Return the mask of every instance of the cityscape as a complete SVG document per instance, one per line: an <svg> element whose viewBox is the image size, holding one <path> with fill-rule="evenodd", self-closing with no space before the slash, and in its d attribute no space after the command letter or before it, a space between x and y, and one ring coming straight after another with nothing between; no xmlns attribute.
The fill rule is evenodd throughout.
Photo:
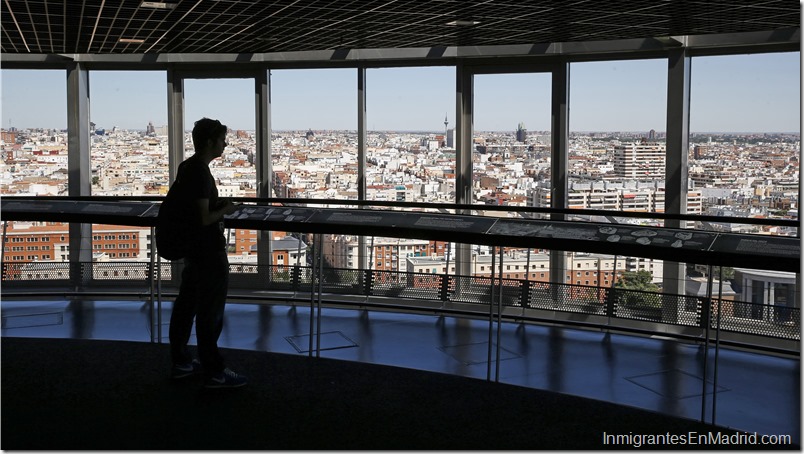
<svg viewBox="0 0 804 454"><path fill-rule="evenodd" d="M799 134L720 134L694 134L690 135L688 212L725 216L798 219L800 139ZM652 130L644 133L601 132L571 134L569 148L569 208L582 208L663 212L665 149L663 134ZM455 153L453 128L439 132L368 132L366 173L367 199L426 203L455 201ZM526 130L522 122L509 132L475 132L472 151L474 203L494 205L549 207L550 163L550 132ZM274 197L357 200L357 134L353 131L274 131L271 137ZM167 127L148 124L144 130L93 129L91 139L92 196L165 195L169 187ZM63 196L67 194L67 136L64 130L3 128L0 182L2 196ZM253 131L229 130L224 156L210 164L222 197L256 197L255 142ZM186 157L192 155L192 143L189 132L185 134ZM785 235L791 232L773 228L766 233Z"/></svg>
<svg viewBox="0 0 804 454"><path fill-rule="evenodd" d="M742 218L798 219L800 136L796 134L711 134L690 135L688 213ZM665 146L663 133L654 131L571 133L569 149L569 208L662 213L664 209ZM368 132L366 190L368 200L431 203L455 202L455 132L446 118L442 132ZM520 207L550 207L550 132L528 131L522 122L508 132L476 132L472 143L474 204ZM355 131L305 130L272 132L273 197L342 200L357 200L357 135ZM148 122L143 130L101 129L92 124L91 147L92 196L163 196L169 190L167 127ZM1 196L63 196L67 194L67 136L64 130L2 129ZM375 238L368 255L375 270L449 273L449 245L440 242ZM210 165L222 197L256 197L255 142L253 131L229 130L224 155ZM13 243L4 249L5 262L67 261L67 224L10 223L6 233ZM150 231L119 226L93 226L93 260L148 260L150 256ZM628 271L648 270L660 284L661 261L633 258L615 263L611 257L570 253L568 260L584 263L585 275L570 276L571 282L586 285L610 285L611 275L603 270ZM273 263L280 265L307 264L305 236L272 231ZM512 250L510 260L521 261L507 277L546 280L545 251ZM334 267L357 268L357 238L345 235L329 237L327 261ZM232 263L256 263L257 232L234 228L228 233ZM743 233L796 235L793 228L728 223L709 227ZM488 248L477 248L473 275L491 274ZM193 153L190 132L185 134L186 157Z"/></svg>

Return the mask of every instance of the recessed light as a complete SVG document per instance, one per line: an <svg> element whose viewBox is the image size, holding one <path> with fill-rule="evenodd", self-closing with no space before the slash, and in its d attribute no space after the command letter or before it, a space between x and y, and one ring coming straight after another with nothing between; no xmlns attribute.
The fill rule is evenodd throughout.
<svg viewBox="0 0 804 454"><path fill-rule="evenodd" d="M144 39L126 38L120 38L119 41L121 43L144 43L145 41Z"/></svg>
<svg viewBox="0 0 804 454"><path fill-rule="evenodd" d="M142 1L140 5L141 8L165 9L171 9L175 8L177 4L175 3L158 2L152 1Z"/></svg>
<svg viewBox="0 0 804 454"><path fill-rule="evenodd" d="M456 20L454 21L449 22L445 25L456 26L471 26L480 24L480 22L479 21L469 20Z"/></svg>

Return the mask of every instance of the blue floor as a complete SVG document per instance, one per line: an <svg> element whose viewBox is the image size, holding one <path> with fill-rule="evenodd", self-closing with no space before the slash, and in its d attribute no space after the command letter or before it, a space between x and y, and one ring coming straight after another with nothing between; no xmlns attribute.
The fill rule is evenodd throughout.
<svg viewBox="0 0 804 454"><path fill-rule="evenodd" d="M702 346L671 340L569 328L506 323L489 338L489 321L384 312L323 308L320 329L314 325L313 347L322 357L397 366L467 376L603 400L698 420L702 418L702 404L706 422L713 422L713 406L716 410L714 423L752 433L792 436L795 443L800 444L801 404L800 359L722 348L710 348L706 364L707 388L703 387L705 352ZM1 302L3 337L79 338L83 339L151 341L151 309L146 301L6 301ZM225 326L219 343L222 347L304 355L310 354L310 306L227 304ZM163 303L160 338L167 343L170 303ZM154 319L153 337L159 341L159 321ZM716 355L717 359L717 393L713 395Z"/></svg>

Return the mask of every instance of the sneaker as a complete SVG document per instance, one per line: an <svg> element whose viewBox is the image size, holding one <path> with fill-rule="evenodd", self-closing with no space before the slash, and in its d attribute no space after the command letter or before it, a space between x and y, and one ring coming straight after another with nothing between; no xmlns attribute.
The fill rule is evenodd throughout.
<svg viewBox="0 0 804 454"><path fill-rule="evenodd" d="M205 386L207 388L234 388L243 386L247 384L247 378L227 368L221 372L207 379Z"/></svg>
<svg viewBox="0 0 804 454"><path fill-rule="evenodd" d="M171 379L180 379L188 377L200 372L201 370L201 363L197 359L193 359L191 362L182 364L174 364L171 371Z"/></svg>

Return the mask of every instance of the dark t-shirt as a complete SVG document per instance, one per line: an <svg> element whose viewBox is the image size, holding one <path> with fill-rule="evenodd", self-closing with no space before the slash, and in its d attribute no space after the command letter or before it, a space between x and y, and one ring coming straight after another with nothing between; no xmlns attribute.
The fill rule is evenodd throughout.
<svg viewBox="0 0 804 454"><path fill-rule="evenodd" d="M188 223L188 229L195 229L189 234L198 233L200 243L198 253L218 252L225 247L225 239L223 233L223 221L217 222L207 226L201 226L198 219L199 215L196 211L196 200L201 199L209 199L209 211L215 210L219 202L218 191L213 177L208 166L202 161L192 156L179 165L176 179L171 188L168 198L172 199L173 211L184 221Z"/></svg>

